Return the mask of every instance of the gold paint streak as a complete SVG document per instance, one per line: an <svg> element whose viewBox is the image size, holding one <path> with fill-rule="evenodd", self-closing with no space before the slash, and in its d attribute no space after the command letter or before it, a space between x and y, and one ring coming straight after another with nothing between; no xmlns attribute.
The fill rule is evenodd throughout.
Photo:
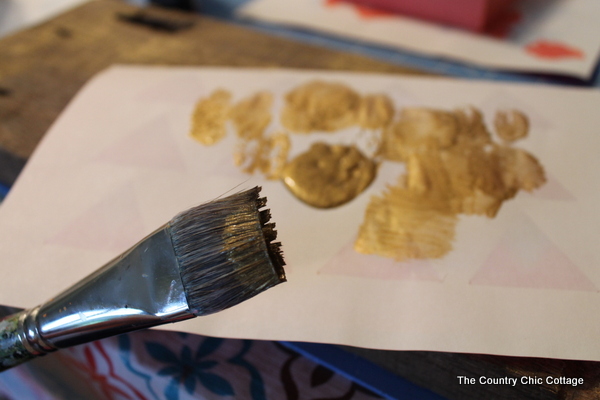
<svg viewBox="0 0 600 400"><path fill-rule="evenodd" d="M199 142L204 145L212 145L220 141L226 135L226 121L230 106L231 94L225 90L219 89L214 92L207 98L199 100L196 105L192 115L192 121L191 125L190 136Z"/></svg>
<svg viewBox="0 0 600 400"><path fill-rule="evenodd" d="M457 217L449 208L447 203L433 196L422 195L398 185L389 187L381 196L373 196L366 210L364 220L355 243L355 250L364 254L375 254L401 261L412 259L437 258L441 257L451 250L451 244L454 236Z"/></svg>
<svg viewBox="0 0 600 400"><path fill-rule="evenodd" d="M368 187L375 177L377 164L366 157L354 146L330 145L320 142L313 144L308 151L299 155L287 164L283 171L283 181L290 191L301 200L310 205L319 208L331 208L344 204L356 197Z"/></svg>
<svg viewBox="0 0 600 400"><path fill-rule="evenodd" d="M282 125L293 132L308 133L315 131L321 131L332 132L349 127L356 124L356 116L361 100L360 95L347 86L339 83L332 83L320 81L311 81L292 90L285 96L285 105L282 111L281 118Z"/></svg>

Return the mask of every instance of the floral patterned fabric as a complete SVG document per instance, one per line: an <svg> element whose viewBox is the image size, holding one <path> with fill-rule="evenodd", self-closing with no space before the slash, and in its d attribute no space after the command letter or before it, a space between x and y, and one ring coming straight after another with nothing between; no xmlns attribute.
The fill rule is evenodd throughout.
<svg viewBox="0 0 600 400"><path fill-rule="evenodd" d="M349 399L365 400L381 398L346 378L306 358L277 342L214 338L188 334L153 330L146 330L123 335L60 351L4 372L0 374L0 400L55 399L175 400L198 399L311 399L318 400Z"/></svg>

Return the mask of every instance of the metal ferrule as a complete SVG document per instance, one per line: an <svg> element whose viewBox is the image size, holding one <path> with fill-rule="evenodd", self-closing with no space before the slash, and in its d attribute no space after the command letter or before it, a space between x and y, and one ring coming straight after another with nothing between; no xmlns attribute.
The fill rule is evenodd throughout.
<svg viewBox="0 0 600 400"><path fill-rule="evenodd" d="M131 249L56 297L22 315L19 321L23 345L33 354L39 354L135 330L195 317L189 309L170 235L168 226L164 226L140 242Z"/></svg>

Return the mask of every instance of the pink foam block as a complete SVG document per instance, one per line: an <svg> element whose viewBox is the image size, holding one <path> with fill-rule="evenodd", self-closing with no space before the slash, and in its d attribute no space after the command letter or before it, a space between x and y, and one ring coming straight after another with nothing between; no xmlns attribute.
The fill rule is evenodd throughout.
<svg viewBox="0 0 600 400"><path fill-rule="evenodd" d="M499 18L510 9L515 0L420 0L416 1L412 0L343 0L348 2L410 16L444 24L461 27L470 30L480 32L485 30L495 19Z"/></svg>

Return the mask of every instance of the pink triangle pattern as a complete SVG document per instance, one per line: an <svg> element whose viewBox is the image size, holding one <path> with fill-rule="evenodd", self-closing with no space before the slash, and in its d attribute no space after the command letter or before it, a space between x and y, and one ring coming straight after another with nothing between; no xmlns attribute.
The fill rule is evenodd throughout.
<svg viewBox="0 0 600 400"><path fill-rule="evenodd" d="M592 283L570 259L553 244L529 218L523 216L511 232L507 232L498 245L491 253L483 265L469 282L474 285L496 286L584 291L598 291L597 287Z"/></svg>
<svg viewBox="0 0 600 400"><path fill-rule="evenodd" d="M425 260L413 260L406 262L398 262L392 259L382 257L374 255L366 255L358 253L353 249L353 241L347 244L331 259L319 270L319 274L330 274L384 280L415 280L439 282L443 282L443 277L435 270L431 264Z"/></svg>
<svg viewBox="0 0 600 400"><path fill-rule="evenodd" d="M576 200L575 196L568 191L554 176L546 172L546 183L539 188L534 190L530 193L524 192L525 193L536 198L548 200L568 201L572 201Z"/></svg>
<svg viewBox="0 0 600 400"><path fill-rule="evenodd" d="M242 176L251 177L252 175L248 173L244 173L241 168L235 165L234 160L233 152L229 151L225 152L221 151L222 156L218 159L210 169L209 172L210 175L215 176L232 177L238 179Z"/></svg>
<svg viewBox="0 0 600 400"><path fill-rule="evenodd" d="M143 238L147 234L138 205L134 190L131 185L127 185L114 191L110 194L71 221L46 242L48 244L100 251L123 252Z"/></svg>
<svg viewBox="0 0 600 400"><path fill-rule="evenodd" d="M192 104L200 98L207 95L208 91L206 85L201 79L197 79L196 75L180 72L156 81L136 93L134 98L136 102L145 103L167 103L184 106Z"/></svg>
<svg viewBox="0 0 600 400"><path fill-rule="evenodd" d="M170 134L169 122L165 115L151 121L135 129L123 138L110 146L100 153L97 159L99 161L115 165L148 168L177 170L181 171L185 170L185 164L182 159L180 152L175 141Z"/></svg>
<svg viewBox="0 0 600 400"><path fill-rule="evenodd" d="M530 122L531 131L535 130L536 134L542 134L553 127L554 124L536 110L535 106L513 94L503 90L495 90L479 103L479 108L486 113L488 121L488 128L493 132L493 126L491 123L493 117L497 111L515 109L523 111L527 116ZM517 141L515 146L519 147L519 141Z"/></svg>

